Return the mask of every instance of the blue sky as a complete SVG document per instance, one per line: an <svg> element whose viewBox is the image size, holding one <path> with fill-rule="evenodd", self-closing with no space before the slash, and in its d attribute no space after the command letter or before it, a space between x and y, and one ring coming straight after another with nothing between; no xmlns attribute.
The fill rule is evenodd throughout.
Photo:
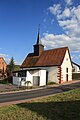
<svg viewBox="0 0 80 120"><path fill-rule="evenodd" d="M11 57L14 57L14 59L17 64L21 64L29 52L33 52L33 46L36 42L37 38L38 26L39 23L40 25L40 31L42 43L45 45L45 49L52 49L52 48L68 46L70 50L71 56L73 61L80 64L80 0L0 0L0 56L3 56L8 63Z"/></svg>

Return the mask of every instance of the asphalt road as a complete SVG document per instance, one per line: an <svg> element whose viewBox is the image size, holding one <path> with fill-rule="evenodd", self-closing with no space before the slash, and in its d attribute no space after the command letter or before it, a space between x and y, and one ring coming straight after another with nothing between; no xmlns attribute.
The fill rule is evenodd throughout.
<svg viewBox="0 0 80 120"><path fill-rule="evenodd" d="M20 101L23 100L27 100L40 97L51 95L58 93L59 93L73 89L78 88L80 88L80 81L78 82L69 84L56 86L55 87L51 87L37 90L30 91L18 92L14 93L0 94L0 105L5 103L6 104L10 102Z"/></svg>
<svg viewBox="0 0 80 120"><path fill-rule="evenodd" d="M45 96L58 93L62 92L63 91L57 88L45 88L43 89L38 90L28 91L20 92L14 93L0 94L0 103L9 102L16 101L29 99L34 98Z"/></svg>

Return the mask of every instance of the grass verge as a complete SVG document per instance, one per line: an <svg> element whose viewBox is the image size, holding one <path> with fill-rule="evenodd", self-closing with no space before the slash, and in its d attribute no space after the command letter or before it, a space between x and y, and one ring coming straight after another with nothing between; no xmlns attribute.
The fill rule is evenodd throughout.
<svg viewBox="0 0 80 120"><path fill-rule="evenodd" d="M48 97L44 99L32 101L25 103L14 105L4 107L0 107L0 120L80 120L80 88L73 90L63 93L55 95L51 97Z"/></svg>

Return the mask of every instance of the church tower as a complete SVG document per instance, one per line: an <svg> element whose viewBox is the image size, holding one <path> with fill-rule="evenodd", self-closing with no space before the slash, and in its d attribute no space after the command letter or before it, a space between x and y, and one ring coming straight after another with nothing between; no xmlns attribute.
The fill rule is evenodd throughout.
<svg viewBox="0 0 80 120"><path fill-rule="evenodd" d="M38 28L38 33L37 42L34 46L34 54L35 56L39 56L44 50L44 47L41 42L40 35L40 28Z"/></svg>

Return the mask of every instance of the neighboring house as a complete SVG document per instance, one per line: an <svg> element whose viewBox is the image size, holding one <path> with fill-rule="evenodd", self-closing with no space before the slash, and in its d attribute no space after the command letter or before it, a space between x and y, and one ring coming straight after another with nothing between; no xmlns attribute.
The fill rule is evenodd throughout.
<svg viewBox="0 0 80 120"><path fill-rule="evenodd" d="M76 73L80 73L80 65L76 64L78 63L72 62L73 68L72 72Z"/></svg>
<svg viewBox="0 0 80 120"><path fill-rule="evenodd" d="M3 57L0 57L0 78L5 77L6 77L7 73L6 74L7 65Z"/></svg>
<svg viewBox="0 0 80 120"><path fill-rule="evenodd" d="M51 82L60 83L60 84L64 82L72 81L72 64L70 55L68 47L59 48L48 50L44 50L44 46L42 44L40 39L40 35L38 31L38 35L37 42L34 46L34 51L33 53L29 53L26 58L23 62L21 66L21 70L19 71L15 71L14 73L13 80L13 84L24 86L25 85L25 81L29 81L31 82L30 86L43 86L47 84L49 82Z"/></svg>

